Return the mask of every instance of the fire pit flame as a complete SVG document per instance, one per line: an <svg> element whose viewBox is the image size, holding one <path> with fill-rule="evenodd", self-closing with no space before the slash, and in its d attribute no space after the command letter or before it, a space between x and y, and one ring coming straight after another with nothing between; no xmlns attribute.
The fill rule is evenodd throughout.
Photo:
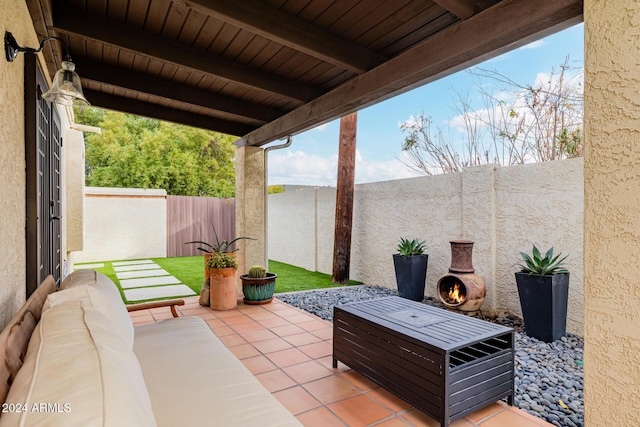
<svg viewBox="0 0 640 427"><path fill-rule="evenodd" d="M453 286L454 287L449 289L448 298L447 302L450 304L459 304L465 301L465 295L461 294L460 291L460 285L461 284L457 283Z"/></svg>

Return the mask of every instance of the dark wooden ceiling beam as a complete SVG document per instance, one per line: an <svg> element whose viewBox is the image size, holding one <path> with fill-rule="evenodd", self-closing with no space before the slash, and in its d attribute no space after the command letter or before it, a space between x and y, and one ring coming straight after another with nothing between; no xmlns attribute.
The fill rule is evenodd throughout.
<svg viewBox="0 0 640 427"><path fill-rule="evenodd" d="M374 69L349 81L328 93L316 99L246 135L235 143L239 146L248 145L259 146L305 130L446 76L544 36L581 22L583 11L583 0L504 0L483 13L478 14L458 24L448 28Z"/></svg>
<svg viewBox="0 0 640 427"><path fill-rule="evenodd" d="M467 19L479 12L493 5L495 2L491 0L432 0L437 4L462 19Z"/></svg>
<svg viewBox="0 0 640 427"><path fill-rule="evenodd" d="M214 131L232 135L242 135L255 129L255 127L241 123L234 122L197 114L136 100L89 89L84 89L83 91L86 98L91 102L93 106L133 114L156 119Z"/></svg>
<svg viewBox="0 0 640 427"><path fill-rule="evenodd" d="M81 58L74 58L76 69L83 81L88 80L160 97L228 113L256 120L263 123L268 122L284 114L277 110L249 102L210 92L186 85L148 76L114 66L100 63Z"/></svg>
<svg viewBox="0 0 640 427"><path fill-rule="evenodd" d="M362 73L386 61L386 58L357 44L341 38L300 19L258 0L189 0L188 6L193 9L274 41L322 60L358 73Z"/></svg>
<svg viewBox="0 0 640 427"><path fill-rule="evenodd" d="M82 12L72 7L55 4L52 29L62 33L87 38L172 64L251 87L299 101L306 102L322 94L319 90L246 65L237 63L229 59L193 48L163 37L136 29L95 15Z"/></svg>

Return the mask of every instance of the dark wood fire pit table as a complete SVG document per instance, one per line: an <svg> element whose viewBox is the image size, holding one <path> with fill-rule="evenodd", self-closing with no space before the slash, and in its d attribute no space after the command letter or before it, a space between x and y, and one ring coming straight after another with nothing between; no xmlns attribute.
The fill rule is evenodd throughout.
<svg viewBox="0 0 640 427"><path fill-rule="evenodd" d="M509 405L513 405L514 381L514 329L398 297L390 297L373 300L342 305L334 307L333 360L334 369L339 361L372 380L429 415L446 427L451 422L503 398L507 397Z"/></svg>

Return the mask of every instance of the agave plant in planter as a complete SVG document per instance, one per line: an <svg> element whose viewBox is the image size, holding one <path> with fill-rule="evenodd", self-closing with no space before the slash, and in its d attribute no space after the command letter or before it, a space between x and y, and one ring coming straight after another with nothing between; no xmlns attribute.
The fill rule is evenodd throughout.
<svg viewBox="0 0 640 427"><path fill-rule="evenodd" d="M184 244L194 244L201 245L196 248L204 253L205 270L204 275L205 279L210 276L210 268L208 265L210 257L215 253L226 253L230 254L238 250L236 249L231 249L236 241L245 239L248 240L256 240L249 237L238 237L230 241L224 240L220 240L214 225L211 222L211 225L215 239L212 243L200 240L187 242Z"/></svg>
<svg viewBox="0 0 640 427"><path fill-rule="evenodd" d="M244 293L244 302L247 304L264 304L269 303L272 301L275 288L275 282L278 274L267 272L264 266L259 265L255 265L250 267L247 274L241 276L243 295Z"/></svg>
<svg viewBox="0 0 640 427"><path fill-rule="evenodd" d="M425 242L417 239L412 240L401 238L397 247L398 253L393 255L394 265L399 296L416 301L422 301L424 298L426 279L428 255L424 254L425 248Z"/></svg>
<svg viewBox="0 0 640 427"><path fill-rule="evenodd" d="M548 250L543 257L537 246L533 245L532 255L520 251L524 263L520 265L521 270L515 274L521 308L524 320L526 334L530 336L546 342L553 342L566 334L566 324L569 282L569 271L562 265L568 256L561 257L561 253L554 257L553 247Z"/></svg>

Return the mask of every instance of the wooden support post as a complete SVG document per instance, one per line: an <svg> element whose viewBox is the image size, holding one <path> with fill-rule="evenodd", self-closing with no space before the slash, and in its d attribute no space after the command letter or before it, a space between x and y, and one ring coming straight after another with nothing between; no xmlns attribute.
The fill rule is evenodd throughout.
<svg viewBox="0 0 640 427"><path fill-rule="evenodd" d="M335 226L332 282L342 284L349 283L349 274L351 239L354 188L357 115L355 112L341 118L340 125L339 157L338 162Z"/></svg>

